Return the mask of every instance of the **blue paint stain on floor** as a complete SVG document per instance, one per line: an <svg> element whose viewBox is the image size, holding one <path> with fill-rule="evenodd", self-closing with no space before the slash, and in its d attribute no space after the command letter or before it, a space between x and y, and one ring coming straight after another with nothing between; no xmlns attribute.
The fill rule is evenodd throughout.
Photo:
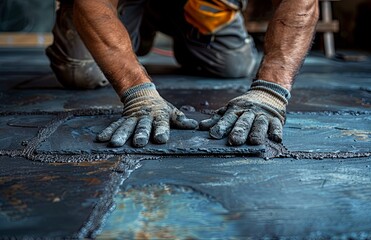
<svg viewBox="0 0 371 240"><path fill-rule="evenodd" d="M169 185L157 185L153 186L145 186L139 189L128 189L117 194L114 199L116 205L116 209L108 219L105 224L104 229L97 237L97 239L214 239L212 238L226 239L236 234L238 230L238 225L233 222L233 218L239 218L238 214L233 214L224 209L221 204L194 190L181 187L176 187Z"/></svg>

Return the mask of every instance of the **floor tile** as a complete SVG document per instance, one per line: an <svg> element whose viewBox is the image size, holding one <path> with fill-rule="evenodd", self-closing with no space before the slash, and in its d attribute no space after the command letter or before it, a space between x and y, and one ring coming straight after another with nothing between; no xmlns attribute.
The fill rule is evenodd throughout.
<svg viewBox="0 0 371 240"><path fill-rule="evenodd" d="M141 161L142 167L132 173L131 177L123 184L120 191L115 197L116 208L104 225L100 237L111 238L122 236L129 238L140 237L156 238L205 239L215 238L231 239L288 237L303 238L352 237L365 239L371 236L371 218L369 214L371 207L371 173L371 158L340 160L327 159L319 161L311 160L278 159L267 161L255 158L205 158L189 157L187 158L164 158L159 160Z"/></svg>
<svg viewBox="0 0 371 240"><path fill-rule="evenodd" d="M227 146L227 139L215 140L210 138L207 131L189 130L177 130L175 129L171 131L170 140L165 144L157 144L151 143L142 148L132 148L130 138L126 145L118 148L107 147L107 143L100 143L95 140L97 134L111 123L121 117L117 115L108 115L106 116L80 117L74 118L65 122L44 142L36 149L38 153L66 154L87 153L100 153L131 154L180 155L199 155L210 154L214 155L233 154L257 154L264 151L264 146L251 146L247 145L235 147ZM194 113L199 118L207 118L207 115L203 115Z"/></svg>
<svg viewBox="0 0 371 240"><path fill-rule="evenodd" d="M13 237L23 238L27 237L38 238L36 237L60 238L86 236L99 226L102 218L109 209L112 203L112 195L121 182L122 177L113 171L118 162L117 158L97 162L65 163L46 164L34 162L18 157L0 157L0 238Z"/></svg>

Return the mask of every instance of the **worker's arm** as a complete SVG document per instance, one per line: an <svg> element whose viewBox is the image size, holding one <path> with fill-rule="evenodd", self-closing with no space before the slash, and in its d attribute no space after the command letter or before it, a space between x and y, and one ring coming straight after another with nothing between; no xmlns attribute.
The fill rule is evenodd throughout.
<svg viewBox="0 0 371 240"><path fill-rule="evenodd" d="M247 141L252 144L263 144L267 137L274 141L278 142L282 141L283 126L286 118L286 108L290 96L290 92L295 77L300 68L311 45L318 17L318 0L272 0L275 7L275 13L269 24L265 39L264 50L264 56L257 75L257 79L253 82L249 91L243 95L231 100L226 107L220 108L212 118L205 120L200 123L200 128L206 129L210 129L210 136L218 139L229 135L229 143L232 145L241 145Z"/></svg>
<svg viewBox="0 0 371 240"><path fill-rule="evenodd" d="M128 33L119 19L117 15L117 10L118 0L75 0L73 12L74 23L78 32L84 43L101 69L116 91L120 95L129 88L142 83L150 82L149 78L144 70L138 62L136 55L133 51L131 41Z"/></svg>
<svg viewBox="0 0 371 240"><path fill-rule="evenodd" d="M316 25L318 20L318 0L272 0L275 10L274 15L270 22L265 36L264 53L264 57L258 72L257 78L276 83L291 91L294 79L299 70L312 43Z"/></svg>
<svg viewBox="0 0 371 240"><path fill-rule="evenodd" d="M132 47L130 37L124 26L120 21L117 15L117 10L118 0L74 0L74 23L79 34L95 60L120 97L124 105L123 113L123 117L113 123L99 134L97 136L97 140L102 141L110 141L110 145L115 147L124 145L128 138L133 135L133 145L139 147L146 145L151 135L153 136L153 140L158 143L164 143L168 141L170 132L170 125L184 129L193 129L197 127L198 123L194 120L186 118L184 114L162 98L158 93L143 67L139 63Z"/></svg>

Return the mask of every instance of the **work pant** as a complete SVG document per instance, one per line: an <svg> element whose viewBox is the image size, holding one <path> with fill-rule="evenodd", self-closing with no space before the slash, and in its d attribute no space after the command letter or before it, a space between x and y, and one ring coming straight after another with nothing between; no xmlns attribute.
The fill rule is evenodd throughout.
<svg viewBox="0 0 371 240"><path fill-rule="evenodd" d="M238 13L236 18L230 23L213 34L209 35L204 35L185 21L183 7L187 0L122 0L118 9L120 18L130 35L134 50L138 56L146 55L151 49L156 32L159 31L172 37L174 54L176 59L181 66L189 70L222 78L233 78L250 76L256 64L256 50L252 39L246 32L242 15ZM73 0L62 0L58 11L55 25L53 29L54 43L46 49L46 53L50 60L51 67L59 81L66 87L87 89L105 86L108 82L83 43L75 29L72 19L72 12Z"/></svg>

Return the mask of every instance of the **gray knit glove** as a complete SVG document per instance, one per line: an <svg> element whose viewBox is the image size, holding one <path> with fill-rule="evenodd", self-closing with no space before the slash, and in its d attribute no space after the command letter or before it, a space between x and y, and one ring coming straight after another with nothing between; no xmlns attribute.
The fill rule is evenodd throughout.
<svg viewBox="0 0 371 240"><path fill-rule="evenodd" d="M246 93L233 99L224 107L217 110L215 115L210 118L200 122L200 130L209 130L211 138L220 139L226 137L229 133L229 144L234 145L241 145L247 142L254 145L259 145L265 142L266 137L276 142L282 142L283 127L286 117L286 106L290 97L289 91L277 84L261 80L257 80L252 83L250 90Z"/></svg>
<svg viewBox="0 0 371 240"><path fill-rule="evenodd" d="M197 128L198 124L197 120L189 119L180 111L161 97L157 91L153 83L144 83L131 88L124 93L121 99L124 105L123 113L123 117L109 126L97 135L97 140L102 142L109 141L111 146L116 147L123 146L129 138L133 135L133 146L138 147L144 147L148 142L152 132L154 142L162 144L168 141L170 133L170 124L176 128L185 129L193 129Z"/></svg>

